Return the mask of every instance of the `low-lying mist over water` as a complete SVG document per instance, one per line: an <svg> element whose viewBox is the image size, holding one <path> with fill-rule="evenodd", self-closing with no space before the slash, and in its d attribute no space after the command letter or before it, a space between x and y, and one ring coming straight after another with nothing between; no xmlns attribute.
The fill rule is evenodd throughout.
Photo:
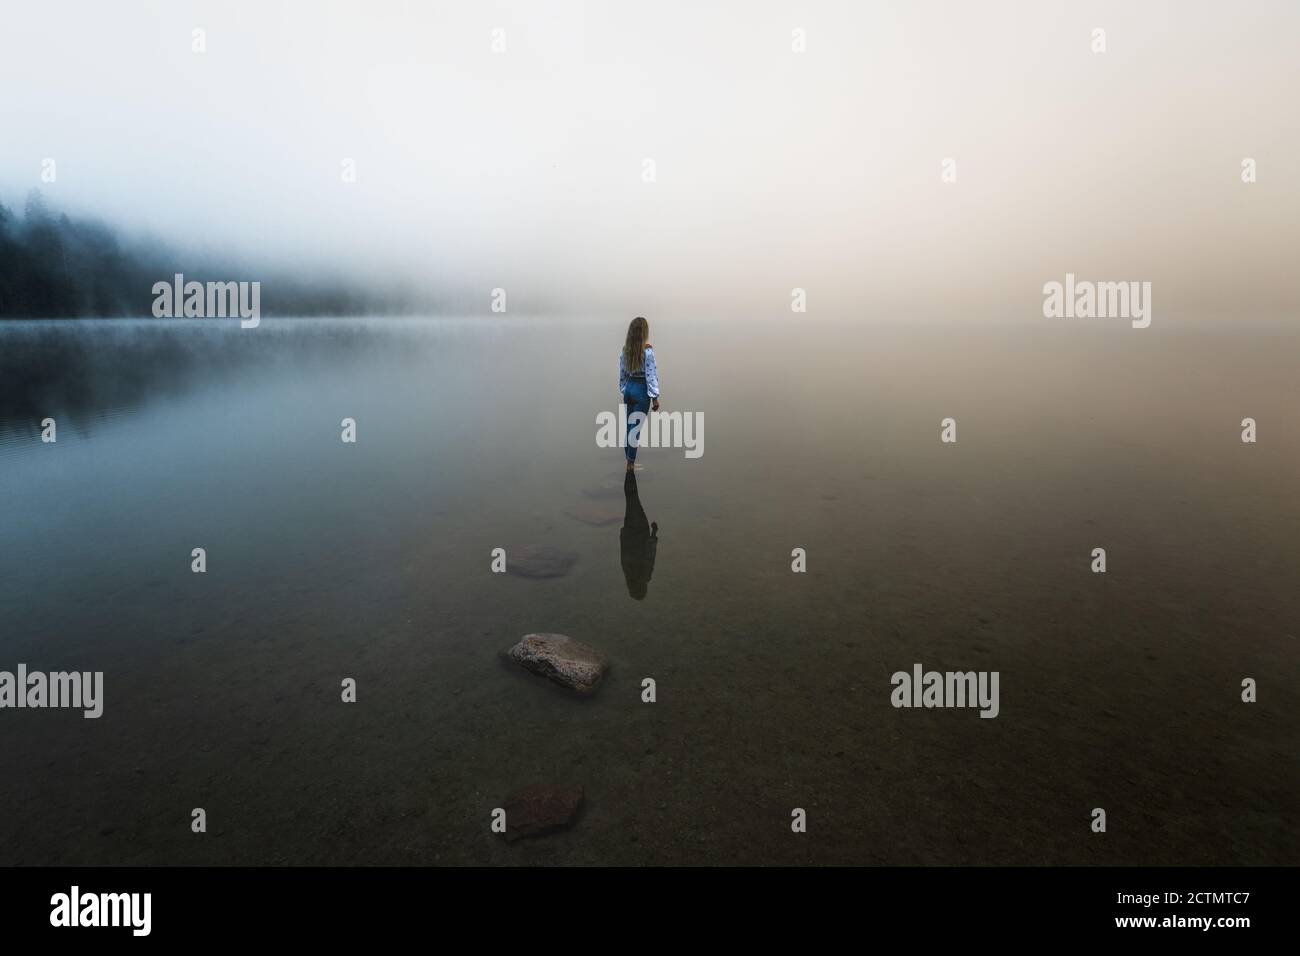
<svg viewBox="0 0 1300 956"><path fill-rule="evenodd" d="M103 671L103 715L7 709L0 725L0 833L11 863L1288 863L1300 848L1295 821L1296 656L1300 454L1281 434L1297 403L1294 335L1100 331L847 330L842 324L753 325L739 349L731 326L666 315L653 324L666 407L699 411L709 423L704 455L642 448L634 498L624 488L621 451L596 447L597 413L614 408L619 329L558 320L267 320L256 330L196 320L1 325L0 608L4 660L47 671ZM584 701L501 663L498 654L528 632L561 632L600 648L612 666L597 695ZM509 793L540 780L585 788L582 816L569 834L511 844L493 839L487 816ZM999 672L998 712L893 707L891 674L926 670ZM491 573L492 553L535 546L575 557L568 571L550 579ZM638 509L657 527L652 567L625 548ZM1090 839L1086 815L1097 805L1112 814L1106 840ZM208 811L208 839L189 839L189 807ZM1240 702L1242 677L1256 677L1268 706ZM790 807L808 809L809 832L790 840ZM1261 441L1241 443L1239 418L1257 419ZM58 419L57 443L42 443L38 416ZM357 704L339 703L342 677L357 680ZM808 573L791 573L793 548L805 550ZM1091 573L1095 547L1107 550L1107 573ZM658 701L642 703L643 678L657 680ZM941 419L952 417L958 441L941 443ZM192 549L206 549L206 573L192 573ZM341 441L345 417L356 422L356 444Z"/></svg>

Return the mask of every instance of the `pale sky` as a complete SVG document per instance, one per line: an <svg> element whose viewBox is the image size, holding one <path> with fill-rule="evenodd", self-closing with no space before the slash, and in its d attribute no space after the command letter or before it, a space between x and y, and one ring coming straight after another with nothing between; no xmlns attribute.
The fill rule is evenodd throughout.
<svg viewBox="0 0 1300 956"><path fill-rule="evenodd" d="M1042 285L1071 271L1086 279L1152 281L1159 316L1275 317L1300 311L1294 276L1300 240L1300 3L1279 2L832 2L618 3L353 0L45 0L7 5L0 43L0 199L17 207L52 157L58 181L42 186L52 207L267 264L311 263L378 276L409 276L478 307L496 286L508 289L512 310L647 312L672 307L738 316L788 313L791 288L807 288L810 313L865 322L902 315L953 321L1041 317ZM1241 161L1256 159L1258 182L1241 183ZM194 28L206 30L206 53L192 52ZM941 181L943 159L955 159L956 182ZM343 160L355 160L356 183L341 182ZM1096 27L1105 29L1105 53L1091 51ZM793 52L794 30L806 31L806 53ZM505 53L491 50L496 28L504 30ZM643 182L644 160L653 160L656 182Z"/></svg>

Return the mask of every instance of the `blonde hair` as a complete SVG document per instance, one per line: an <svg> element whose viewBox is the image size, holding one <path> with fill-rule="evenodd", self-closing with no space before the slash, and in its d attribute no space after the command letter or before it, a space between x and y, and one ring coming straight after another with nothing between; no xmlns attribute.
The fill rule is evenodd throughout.
<svg viewBox="0 0 1300 956"><path fill-rule="evenodd" d="M628 374L642 371L644 351L647 346L648 332L648 321L643 317L635 317L630 324L623 352L623 361L625 370Z"/></svg>

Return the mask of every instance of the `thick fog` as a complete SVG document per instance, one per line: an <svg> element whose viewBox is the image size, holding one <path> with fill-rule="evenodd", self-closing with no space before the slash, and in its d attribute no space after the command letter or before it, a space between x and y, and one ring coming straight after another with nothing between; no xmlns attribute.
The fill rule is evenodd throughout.
<svg viewBox="0 0 1300 956"><path fill-rule="evenodd" d="M672 2L643 3L212 0L47 0L6 5L0 51L0 199L13 210L38 186L50 207L248 263L245 280L282 267L360 278L383 289L410 282L446 311L488 312L493 288L506 288L510 311L624 315L678 309L736 318L789 316L792 288L806 289L809 314L853 320L1041 321L1044 283L1065 277L1153 282L1156 318L1278 318L1300 307L1292 276L1300 235L1300 63L1295 54L1300 7L1293 2L1052 3ZM1256 182L1242 182L1245 159L1255 160Z"/></svg>

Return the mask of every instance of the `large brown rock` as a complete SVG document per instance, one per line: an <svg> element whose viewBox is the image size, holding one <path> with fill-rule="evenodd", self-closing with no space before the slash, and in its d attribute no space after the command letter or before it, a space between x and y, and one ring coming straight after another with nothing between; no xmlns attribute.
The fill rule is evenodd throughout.
<svg viewBox="0 0 1300 956"><path fill-rule="evenodd" d="M606 659L592 647L565 635L550 633L532 633L526 635L505 653L509 659L531 671L582 694L590 694L594 692L604 675L607 665Z"/></svg>
<svg viewBox="0 0 1300 956"><path fill-rule="evenodd" d="M576 820L584 795L583 786L563 787L548 785L533 785L518 792L507 800L504 807L506 814L506 840L510 842L523 838L538 836L568 828Z"/></svg>

